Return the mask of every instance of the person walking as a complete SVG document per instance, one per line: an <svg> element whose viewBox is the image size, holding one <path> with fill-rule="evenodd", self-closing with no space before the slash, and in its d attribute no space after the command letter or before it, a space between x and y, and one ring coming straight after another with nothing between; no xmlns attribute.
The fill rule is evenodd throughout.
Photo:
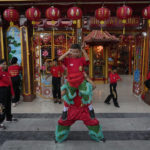
<svg viewBox="0 0 150 150"><path fill-rule="evenodd" d="M120 107L118 103L117 88L116 90L117 85L117 81L122 79L120 77L117 73L116 67L113 66L111 72L109 76L110 80L110 93L104 102L104 103L109 104L110 104L111 99L113 99L114 106L119 108Z"/></svg>
<svg viewBox="0 0 150 150"><path fill-rule="evenodd" d="M12 100L12 105L15 107L18 102L19 102L20 98L20 81L21 83L20 75L19 75L22 69L21 66L20 67L17 63L18 59L15 57L13 57L11 61L11 66L8 67L8 71L11 76L11 80L12 80L13 87L15 94L14 98Z"/></svg>
<svg viewBox="0 0 150 150"><path fill-rule="evenodd" d="M11 78L8 72L6 61L4 59L0 60L0 128L5 129L6 129L6 128L3 123L6 117L6 121L12 122L13 121L17 121L17 119L13 118L11 110L11 100L12 96L16 95L14 93L14 92L12 83Z"/></svg>

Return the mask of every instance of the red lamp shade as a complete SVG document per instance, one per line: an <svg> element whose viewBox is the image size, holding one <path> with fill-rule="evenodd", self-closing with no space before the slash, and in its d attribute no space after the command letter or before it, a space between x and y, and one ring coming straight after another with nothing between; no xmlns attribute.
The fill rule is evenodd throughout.
<svg viewBox="0 0 150 150"><path fill-rule="evenodd" d="M132 15L132 9L128 6L124 6L126 5L123 6L118 8L117 11L117 17L122 20L122 23L125 24L126 24L126 19L130 18ZM125 27L124 25L123 34L125 34Z"/></svg>
<svg viewBox="0 0 150 150"><path fill-rule="evenodd" d="M59 9L52 6L53 7L50 7L46 10L45 15L47 19L56 20L58 20L60 17L60 10Z"/></svg>
<svg viewBox="0 0 150 150"><path fill-rule="evenodd" d="M41 17L41 13L38 8L32 7L30 8L28 8L25 13L26 17L28 20L32 21L33 25L34 23L34 22L39 20Z"/></svg>
<svg viewBox="0 0 150 150"><path fill-rule="evenodd" d="M124 6L126 5L123 6L118 8L117 11L117 17L120 19L125 20L131 17L132 15L132 9L128 6Z"/></svg>
<svg viewBox="0 0 150 150"><path fill-rule="evenodd" d="M76 7L72 7L68 9L67 14L68 18L72 20L77 20L82 18L82 10L80 8Z"/></svg>
<svg viewBox="0 0 150 150"><path fill-rule="evenodd" d="M95 12L95 15L96 19L102 21L106 20L110 17L111 13L109 9L108 8L100 7L102 8L98 8Z"/></svg>
<svg viewBox="0 0 150 150"><path fill-rule="evenodd" d="M9 9L4 10L3 15L4 19L10 22L11 25L13 25L13 22L18 21L19 17L19 14L17 10L12 8L7 8Z"/></svg>
<svg viewBox="0 0 150 150"><path fill-rule="evenodd" d="M145 8L144 8L142 12L143 17L147 19L148 19L148 23L150 28L150 6L149 6Z"/></svg>

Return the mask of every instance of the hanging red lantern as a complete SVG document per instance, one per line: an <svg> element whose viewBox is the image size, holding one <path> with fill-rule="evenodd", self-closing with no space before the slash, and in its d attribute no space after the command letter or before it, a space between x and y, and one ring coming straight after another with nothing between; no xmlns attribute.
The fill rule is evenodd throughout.
<svg viewBox="0 0 150 150"><path fill-rule="evenodd" d="M110 17L111 13L109 9L108 8L100 7L102 8L98 8L95 12L95 16L97 20L104 21L106 20Z"/></svg>
<svg viewBox="0 0 150 150"><path fill-rule="evenodd" d="M60 18L60 10L59 9L52 6L48 8L45 13L46 18L49 19L56 21L57 20Z"/></svg>
<svg viewBox="0 0 150 150"><path fill-rule="evenodd" d="M148 23L150 28L150 6L149 6L145 8L144 8L142 12L143 17L147 19L148 19Z"/></svg>
<svg viewBox="0 0 150 150"><path fill-rule="evenodd" d="M35 21L38 21L41 17L41 13L38 8L32 7L30 8L28 8L25 13L26 18L31 21L32 21L32 24L35 24Z"/></svg>
<svg viewBox="0 0 150 150"><path fill-rule="evenodd" d="M123 21L121 22L125 25L124 26L123 34L125 34L125 28L126 20L132 16L132 9L128 6L124 5L124 6L118 8L117 11L117 17Z"/></svg>
<svg viewBox="0 0 150 150"><path fill-rule="evenodd" d="M108 8L100 7L102 8L98 8L95 12L95 16L97 20L100 20L100 23L101 25L105 23L103 22L108 19L110 17L111 13L109 9ZM102 31L102 28L101 29Z"/></svg>
<svg viewBox="0 0 150 150"><path fill-rule="evenodd" d="M12 23L18 21L19 18L19 14L17 10L10 7L10 8L4 10L3 15L4 19L8 21L9 21L11 26L15 23Z"/></svg>
<svg viewBox="0 0 150 150"><path fill-rule="evenodd" d="M82 10L78 7L72 7L68 9L67 14L68 18L74 21L73 22L75 25L76 21L77 20L78 20L82 18Z"/></svg>

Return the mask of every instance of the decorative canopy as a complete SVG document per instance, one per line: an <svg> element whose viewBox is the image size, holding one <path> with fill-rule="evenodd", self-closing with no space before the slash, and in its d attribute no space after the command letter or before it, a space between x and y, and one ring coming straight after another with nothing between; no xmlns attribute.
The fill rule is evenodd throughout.
<svg viewBox="0 0 150 150"><path fill-rule="evenodd" d="M99 30L93 30L93 31L89 33L85 38L84 36L84 42L88 43L87 44L93 45L104 44L102 45L108 44L112 44L118 42L119 42L119 38L118 38L115 36L110 34L106 31L103 31L103 32Z"/></svg>

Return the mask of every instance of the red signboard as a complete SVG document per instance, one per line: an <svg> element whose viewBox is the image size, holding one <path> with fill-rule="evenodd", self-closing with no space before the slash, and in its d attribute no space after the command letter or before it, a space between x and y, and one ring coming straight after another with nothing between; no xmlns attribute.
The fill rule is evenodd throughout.
<svg viewBox="0 0 150 150"><path fill-rule="evenodd" d="M109 19L105 21L105 23L101 26L106 27L111 27L109 26L116 27L122 27L125 25L121 22L123 21L121 20L116 17L110 17ZM140 18L138 17L134 17L127 19L127 21L126 26L130 26L134 27L139 26L140 22ZM98 20L94 17L90 17L89 23L90 25L90 27L100 27L101 25L99 20Z"/></svg>

